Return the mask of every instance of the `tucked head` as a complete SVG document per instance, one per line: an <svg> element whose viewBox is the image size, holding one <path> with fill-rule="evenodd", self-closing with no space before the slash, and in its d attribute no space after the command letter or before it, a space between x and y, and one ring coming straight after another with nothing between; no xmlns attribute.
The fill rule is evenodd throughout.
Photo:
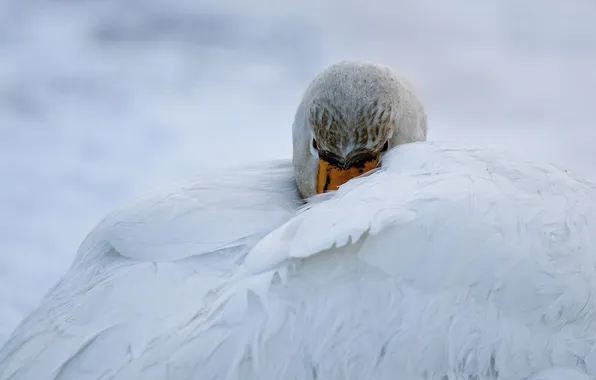
<svg viewBox="0 0 596 380"><path fill-rule="evenodd" d="M372 64L352 62L344 62L330 67L317 76L309 86L296 113L293 129L294 164L298 188L304 198L320 193L337 189L341 185L351 179L377 167L383 154L396 145L426 139L426 117L423 106L409 85L387 68Z"/></svg>

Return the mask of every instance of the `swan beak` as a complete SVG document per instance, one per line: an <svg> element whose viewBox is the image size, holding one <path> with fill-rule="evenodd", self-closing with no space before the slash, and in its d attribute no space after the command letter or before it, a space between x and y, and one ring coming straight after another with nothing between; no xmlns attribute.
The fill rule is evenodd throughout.
<svg viewBox="0 0 596 380"><path fill-rule="evenodd" d="M378 165L380 156L375 158L360 165L347 168L340 168L322 159L319 159L318 175L317 182L317 194L336 190L351 179L359 176L376 168Z"/></svg>

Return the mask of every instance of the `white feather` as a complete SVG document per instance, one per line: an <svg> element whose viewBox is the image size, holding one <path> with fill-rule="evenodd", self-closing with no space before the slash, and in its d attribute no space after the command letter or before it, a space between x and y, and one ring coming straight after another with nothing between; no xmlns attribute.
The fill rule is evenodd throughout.
<svg viewBox="0 0 596 380"><path fill-rule="evenodd" d="M382 169L372 175L352 180L335 192L316 199L298 213L299 200L293 187L290 167L236 172L223 179L204 180L173 195L153 198L105 220L85 243L73 267L15 332L0 353L0 379L128 380L177 379L398 379L409 380L438 379L519 380L592 379L596 377L596 255L596 189L555 168L517 161L495 152L456 149L442 144L418 143L398 147L385 156Z"/></svg>

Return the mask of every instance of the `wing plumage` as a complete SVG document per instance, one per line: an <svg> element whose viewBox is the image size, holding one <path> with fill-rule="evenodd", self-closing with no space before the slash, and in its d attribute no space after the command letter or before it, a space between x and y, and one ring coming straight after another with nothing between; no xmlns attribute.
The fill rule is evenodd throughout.
<svg viewBox="0 0 596 380"><path fill-rule="evenodd" d="M393 325L385 331L392 332L393 354L407 357L407 363L393 362L394 368L408 369L408 379L424 378L420 371L440 377L451 371L484 379L524 379L538 370L555 366L578 368L594 376L596 331L592 323L596 315L596 192L593 187L552 166L518 161L496 152L458 149L440 144L416 143L395 149L384 161L383 170L344 185L332 198L306 209L260 241L243 262L246 273L290 270L287 263L324 262L335 255L338 259L328 270L351 258L357 261L356 267L369 270L370 274L355 276L361 292L372 280L387 276L387 283L368 290L379 296L384 292L390 306L375 308L366 301L354 298L342 305L339 297L327 294L338 319L355 312L350 306L367 307L374 315L394 315ZM358 323L374 331L378 323L362 316ZM389 340L379 338L376 347L383 347ZM290 274L289 285L298 286ZM385 378L375 371L371 378ZM330 284L320 287L328 293Z"/></svg>
<svg viewBox="0 0 596 380"><path fill-rule="evenodd" d="M294 183L290 163L257 168L250 167L180 185L171 190L147 196L135 204L106 218L89 235L83 243L71 268L42 301L40 306L17 329L0 352L0 379L102 379L133 371L131 363L148 350L152 343L175 330L183 330L184 326L204 312L204 298L231 275L238 262L260 238L293 215L300 202ZM157 367L167 367L167 358L158 358L164 361Z"/></svg>
<svg viewBox="0 0 596 380"><path fill-rule="evenodd" d="M216 190L240 185L216 183L213 193L195 194L213 201L213 215L203 205L187 208L182 200L174 213L167 200L151 209L142 206L101 225L95 238L88 240L69 274L47 295L39 309L24 322L0 354L0 379L144 379L322 379L487 380L556 379L565 375L584 380L596 376L596 263L596 189L555 168L517 161L493 152L459 149L441 144L417 143L398 147L385 157L381 171L349 182L334 193L312 201L296 215L297 199L291 187L266 185L276 196L258 189L241 204L234 203L239 190L220 193ZM289 174L284 171L283 180L265 174L273 182L291 183ZM222 229L235 220L227 235ZM190 208L198 214L186 215Z"/></svg>

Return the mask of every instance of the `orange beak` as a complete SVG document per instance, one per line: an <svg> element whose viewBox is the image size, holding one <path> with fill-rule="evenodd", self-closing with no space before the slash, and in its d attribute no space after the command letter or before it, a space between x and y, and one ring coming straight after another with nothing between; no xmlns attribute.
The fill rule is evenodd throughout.
<svg viewBox="0 0 596 380"><path fill-rule="evenodd" d="M343 169L333 165L323 159L319 159L319 163L317 183L317 193L320 194L329 191L337 190L340 186L347 182L351 179L359 176L377 167L380 158L378 157L366 162L361 167L351 167L347 169Z"/></svg>

